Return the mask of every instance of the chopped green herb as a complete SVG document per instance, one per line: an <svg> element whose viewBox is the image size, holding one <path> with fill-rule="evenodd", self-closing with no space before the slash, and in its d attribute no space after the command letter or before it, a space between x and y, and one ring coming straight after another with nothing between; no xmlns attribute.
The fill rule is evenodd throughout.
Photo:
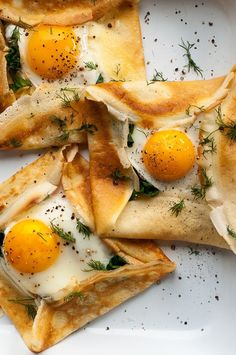
<svg viewBox="0 0 236 355"><path fill-rule="evenodd" d="M67 141L69 138L70 132L68 131L64 131L61 135L57 137L57 140L63 141Z"/></svg>
<svg viewBox="0 0 236 355"><path fill-rule="evenodd" d="M9 85L11 89L15 92L22 88L26 87L30 87L31 86L31 82L27 79L25 79L18 75L16 75L13 79L13 84L11 84Z"/></svg>
<svg viewBox="0 0 236 355"><path fill-rule="evenodd" d="M52 231L58 235L60 237L65 240L69 242L74 243L76 242L76 240L73 236L71 232L66 232L61 228L57 226L51 222L50 223Z"/></svg>
<svg viewBox="0 0 236 355"><path fill-rule="evenodd" d="M75 298L80 298L82 300L84 297L83 293L79 291L75 291L68 294L68 295L64 297L64 301L67 302L68 302Z"/></svg>
<svg viewBox="0 0 236 355"><path fill-rule="evenodd" d="M206 137L201 140L200 140L199 144L204 147L203 151L203 155L205 158L205 154L210 153L215 153L217 148L216 145L214 137L209 137L215 132L212 132Z"/></svg>
<svg viewBox="0 0 236 355"><path fill-rule="evenodd" d="M87 238L89 239L90 236L92 232L91 232L90 228L81 222L80 223L79 219L77 219L77 224L76 228L80 234L81 233L83 236L84 234L84 239Z"/></svg>
<svg viewBox="0 0 236 355"><path fill-rule="evenodd" d="M3 257L3 255L1 247L2 247L5 236L5 234L4 230L0 230L0 257Z"/></svg>
<svg viewBox="0 0 236 355"><path fill-rule="evenodd" d="M191 188L191 192L195 199L203 199L205 196L207 188L211 187L213 184L212 178L208 177L206 173L206 169L201 169L202 181L201 187L197 185Z"/></svg>
<svg viewBox="0 0 236 355"><path fill-rule="evenodd" d="M16 148L18 148L22 146L22 142L16 138L12 138L9 142L9 146Z"/></svg>
<svg viewBox="0 0 236 355"><path fill-rule="evenodd" d="M130 179L130 177L126 175L123 175L119 169L115 169L115 171L109 176L112 178L113 182L114 185L118 185L120 181L129 181Z"/></svg>
<svg viewBox="0 0 236 355"><path fill-rule="evenodd" d="M162 72L158 72L155 68L155 71L152 79L150 80L154 82L159 81L163 81L163 82L168 80L166 77L165 79Z"/></svg>
<svg viewBox="0 0 236 355"><path fill-rule="evenodd" d="M91 268L89 269L85 269L82 271L89 272L95 270L102 271L106 271L106 266L102 262L95 260L92 259L87 265Z"/></svg>
<svg viewBox="0 0 236 355"><path fill-rule="evenodd" d="M231 226L227 226L227 229L228 235L235 239L236 239L236 232L231 228L229 227Z"/></svg>
<svg viewBox="0 0 236 355"><path fill-rule="evenodd" d="M130 202L131 200L135 200L142 197L146 197L149 198L154 197L158 195L160 191L150 183L143 179L137 174L138 176L139 177L140 189L139 191L134 190L130 198ZM137 171L135 172L137 173Z"/></svg>
<svg viewBox="0 0 236 355"><path fill-rule="evenodd" d="M51 122L57 125L60 129L64 129L66 126L66 122L62 119L54 115L52 116L50 116L50 118Z"/></svg>
<svg viewBox="0 0 236 355"><path fill-rule="evenodd" d="M103 83L104 81L103 75L100 73L97 79L96 84Z"/></svg>
<svg viewBox="0 0 236 355"><path fill-rule="evenodd" d="M32 298L18 298L14 299L10 299L7 301L11 302L24 306L29 317L29 319L30 317L33 321L36 316L37 314L37 309L35 304L34 303L34 299Z"/></svg>
<svg viewBox="0 0 236 355"><path fill-rule="evenodd" d="M118 268L127 264L127 263L121 256L117 255L116 255L112 257L106 267L106 270L113 270Z"/></svg>
<svg viewBox="0 0 236 355"><path fill-rule="evenodd" d="M44 238L44 237L42 232L37 232L36 234L43 240L46 242L48 241Z"/></svg>
<svg viewBox="0 0 236 355"><path fill-rule="evenodd" d="M178 45L186 51L185 55L184 53L183 56L187 58L188 62L188 64L184 66L187 67L189 73L192 69L198 76L199 74L202 78L203 77L203 73L202 75L203 70L198 66L197 65L195 61L192 58L190 50L195 46L195 43L192 43L192 44L188 41L184 42L182 38L182 43Z"/></svg>
<svg viewBox="0 0 236 355"><path fill-rule="evenodd" d="M91 269L86 269L82 271L89 272L94 270L101 271L109 271L114 270L118 268L127 264L127 263L123 258L118 255L114 255L109 261L107 265L107 266L103 263L99 262L101 261L91 260L88 264L88 265L90 268Z"/></svg>
<svg viewBox="0 0 236 355"><path fill-rule="evenodd" d="M20 55L18 43L20 36L19 28L15 27L12 33L11 37L9 41L9 47L8 51L6 55L6 58L8 69L10 72L10 74L14 76L21 68Z"/></svg>
<svg viewBox="0 0 236 355"><path fill-rule="evenodd" d="M90 61L88 62L84 62L85 66L85 68L89 69L90 71L98 69L97 68L97 66L94 62Z"/></svg>
<svg viewBox="0 0 236 355"><path fill-rule="evenodd" d="M190 104L186 110L186 114L189 116L191 116L190 111L190 110L192 107L198 109L200 113L201 112L204 112L205 110L204 106L191 105Z"/></svg>
<svg viewBox="0 0 236 355"><path fill-rule="evenodd" d="M196 255L196 256L200 254L200 251L196 250L195 250L191 247L189 247L190 251L189 250L189 255Z"/></svg>
<svg viewBox="0 0 236 355"><path fill-rule="evenodd" d="M169 209L173 215L174 214L177 217L182 211L184 207L185 209L185 203L183 199L180 202L176 203Z"/></svg>
<svg viewBox="0 0 236 355"><path fill-rule="evenodd" d="M129 124L129 130L127 144L128 147L132 147L134 143L133 137L132 137L134 130L135 125L133 124Z"/></svg>
<svg viewBox="0 0 236 355"><path fill-rule="evenodd" d="M97 129L96 125L90 124L84 123L86 124L82 124L80 128L78 128L78 131L85 131L90 134L94 134L98 129Z"/></svg>
<svg viewBox="0 0 236 355"><path fill-rule="evenodd" d="M217 115L216 122L219 127L219 130L222 132L233 141L236 141L236 122L235 122L231 120L227 123L224 122L221 107L220 105L216 111Z"/></svg>

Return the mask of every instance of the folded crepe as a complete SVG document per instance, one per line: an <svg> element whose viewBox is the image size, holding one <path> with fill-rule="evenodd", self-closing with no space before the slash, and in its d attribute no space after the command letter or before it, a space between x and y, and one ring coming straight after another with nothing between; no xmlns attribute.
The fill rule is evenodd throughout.
<svg viewBox="0 0 236 355"><path fill-rule="evenodd" d="M20 21L30 26L34 26L41 23L52 25L71 25L82 24L88 21L96 20L105 15L113 9L122 5L128 5L136 3L138 2L134 0L99 0L93 1L83 0L78 2L74 0L58 1L52 1L50 2L42 0L36 1L32 1L24 0L20 2L16 2L12 0L4 0L0 2L0 18L6 21L17 23Z"/></svg>
<svg viewBox="0 0 236 355"><path fill-rule="evenodd" d="M86 142L86 136L83 130L79 131L81 124L81 118L84 114L84 110L82 90L84 86L98 82L114 80L136 80L141 77L145 81L145 69L139 19L137 7L125 5L118 9L114 7L113 11L108 13L98 22L91 21L82 26L77 27L79 42L78 65L70 75L52 81L44 79L32 70L27 63L27 41L30 36L40 32L36 29L24 29L24 24L20 23L13 38L11 36L8 45L13 44L15 51L16 41L19 45L19 52L21 64L17 72L8 67L9 74L11 74L10 83L15 92L9 89L7 78L5 56L9 51L1 51L2 46L0 36L0 68L4 79L0 84L0 89L4 95L0 97L0 102L4 99L5 103L1 110L12 103L12 96L17 101L0 115L1 134L0 141L0 149L30 149L54 146L59 146L76 141L78 143ZM19 78L23 78L23 87L18 88ZM6 26L6 32L13 34L12 29ZM77 111L75 109L75 105L71 105L71 101L76 101Z"/></svg>
<svg viewBox="0 0 236 355"><path fill-rule="evenodd" d="M232 204L234 174L231 165L234 160L232 139L223 144L217 144L216 155L211 135L204 140L202 135L205 130L204 125L208 125L208 115L216 114L218 105L222 104L222 109L229 110L229 99L231 104L231 115L228 119L233 126L232 111L234 101L233 91L235 76L234 68L227 77L210 80L191 82L154 82L149 85L143 82L121 83L110 83L97 86L92 86L87 89L87 97L96 101L99 108L99 126L106 126L104 133L99 130L93 135L88 137L90 157L90 172L93 206L97 233L103 237L172 240L178 240L229 248L230 244L222 235L212 214L212 206L208 197L214 187L215 178L221 176L220 181L222 190L232 194ZM158 132L163 132L174 129L174 137L180 133L187 139L191 137L194 155L194 167L187 176L180 180L161 183L152 176L145 166L146 142ZM207 170L206 161L212 157L217 160L218 168L213 172ZM224 231L230 228L232 236L235 226L232 220L225 224ZM97 124L98 116L88 117L88 121ZM222 139L226 139L226 134L222 136L222 131L218 130L215 134ZM111 190L117 188L117 193L112 194ZM205 129L209 134L214 130ZM133 169L133 178L129 172ZM185 165L185 157L181 160ZM225 179L232 180L231 184ZM172 174L177 173L174 168ZM231 162L227 162L230 156ZM227 163L228 168L223 167ZM115 130L116 125L120 128ZM222 189L223 180L225 185ZM116 179L114 184L114 175Z"/></svg>
<svg viewBox="0 0 236 355"><path fill-rule="evenodd" d="M55 344L90 321L107 312L131 297L139 293L164 276L174 270L175 266L152 241L132 241L106 238L103 242L92 232L94 227L93 216L91 208L91 195L88 182L89 172L89 163L76 153L76 147L68 148L61 150L47 153L34 162L0 185L0 194L1 208L0 223L1 229L5 229L5 234L0 261L0 304L5 313L13 322L27 345L32 351L39 352ZM43 255L32 263L35 271L31 273L20 272L15 269L23 266L22 261L26 252L15 258L16 249L23 249L28 242L29 238L20 243L8 248L16 236L13 229L21 222L25 232L33 222L34 245L24 267L28 268L31 263L30 259L46 246L44 254L51 252L52 258L54 248L47 247L51 241L46 233L37 229L47 218L51 219L50 225L58 234L61 253L56 262L48 269L37 273L36 269L44 259ZM73 223L77 223L78 236L75 233ZM75 273L69 274L73 264ZM37 216L41 216L41 222L37 221ZM54 268L61 259L58 269ZM67 260L66 254L70 256Z"/></svg>

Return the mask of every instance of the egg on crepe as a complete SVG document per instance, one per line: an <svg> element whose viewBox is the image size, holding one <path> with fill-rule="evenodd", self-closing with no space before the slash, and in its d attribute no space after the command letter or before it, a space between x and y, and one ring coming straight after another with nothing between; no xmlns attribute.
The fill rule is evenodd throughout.
<svg viewBox="0 0 236 355"><path fill-rule="evenodd" d="M210 218L210 208L206 202L205 195L212 185L215 178L199 163L202 157L201 147L203 143L199 134L204 115L224 99L231 90L234 74L234 69L224 81L218 79L191 84L191 82L171 83L155 83L149 85L138 83L124 83L104 84L98 87L89 87L87 96L91 99L98 101L102 109L99 115L99 125L106 125L106 132L103 137L96 132L93 136L88 137L90 156L90 172L93 204L97 231L101 236L148 239L181 240L224 247L229 247L224 239L220 237ZM112 179L108 180L107 174L101 175L105 170L104 166L109 167L117 154L120 161L118 179L118 189L125 185L124 191L120 190L119 200L105 192L109 189L101 182L102 178L115 189ZM114 120L118 121L126 138L126 147L123 139L118 139L121 129L114 133ZM97 124L98 119L89 117L87 122ZM132 177L124 167L134 169ZM130 178L133 184L133 191L129 196L130 188ZM114 144L115 152L111 152L110 145ZM104 99L105 105L101 106ZM128 157L129 166L126 161ZM202 106L203 101L206 106Z"/></svg>
<svg viewBox="0 0 236 355"><path fill-rule="evenodd" d="M96 317L103 314L143 290L162 277L174 270L175 266L153 242L132 242L106 239L102 240L93 233L94 221L92 212L88 162L77 153L75 147L44 155L34 162L0 185L0 196L1 206L0 225L5 235L1 249L0 266L0 303L4 311L12 320L18 329L28 347L37 353L51 346Z"/></svg>

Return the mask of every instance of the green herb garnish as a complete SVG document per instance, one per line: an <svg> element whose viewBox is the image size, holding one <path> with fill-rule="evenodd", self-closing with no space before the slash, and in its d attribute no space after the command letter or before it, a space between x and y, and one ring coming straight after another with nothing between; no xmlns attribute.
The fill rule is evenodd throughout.
<svg viewBox="0 0 236 355"><path fill-rule="evenodd" d="M231 228L229 227L231 226L227 226L227 229L228 235L235 239L236 239L236 232Z"/></svg>
<svg viewBox="0 0 236 355"><path fill-rule="evenodd" d="M76 240L73 236L71 232L66 232L61 228L57 226L51 222L50 223L52 231L58 235L58 236L67 241L71 243L75 243L76 241Z"/></svg>
<svg viewBox="0 0 236 355"><path fill-rule="evenodd" d="M18 139L17 138L13 138L9 140L9 146L11 147L18 148L22 146L22 142Z"/></svg>
<svg viewBox="0 0 236 355"><path fill-rule="evenodd" d="M80 298L82 300L84 297L83 293L79 291L75 291L68 294L68 295L64 297L64 301L67 302L68 302L75 298Z"/></svg>
<svg viewBox="0 0 236 355"><path fill-rule="evenodd" d="M150 80L153 82L159 81L163 81L164 82L168 80L166 77L165 79L162 72L158 72L155 68L155 71L152 79Z"/></svg>
<svg viewBox="0 0 236 355"><path fill-rule="evenodd" d="M13 84L11 84L9 85L11 89L15 92L22 88L26 87L30 87L31 86L31 82L27 79L25 79L18 75L16 75L13 79Z"/></svg>
<svg viewBox="0 0 236 355"><path fill-rule="evenodd" d="M159 189L158 189L151 184L147 181L143 179L137 174L138 176L139 177L140 189L139 191L133 190L133 192L130 198L130 201L133 200L143 197L151 198L156 196L160 193ZM135 172L137 173L137 171Z"/></svg>
<svg viewBox="0 0 236 355"><path fill-rule="evenodd" d="M7 55L6 53L6 58L8 69L10 72L10 74L14 76L21 68L20 55L19 49L18 42L20 38L20 33L18 28L16 27L15 27L12 33L11 37L9 41L9 49Z"/></svg>
<svg viewBox="0 0 236 355"><path fill-rule="evenodd" d="M178 45L186 51L185 55L184 53L183 56L187 58L188 62L188 64L184 66L187 67L189 73L192 69L198 76L199 74L202 78L203 77L203 73L202 75L203 70L198 66L197 65L195 61L192 58L190 50L195 46L195 43L192 43L192 44L188 41L184 42L182 38L182 43Z"/></svg>
<svg viewBox="0 0 236 355"><path fill-rule="evenodd" d="M202 199L205 197L206 191L207 189L213 185L213 183L212 178L208 177L206 173L206 169L201 169L202 181L201 187L197 185L191 188L191 192L195 199Z"/></svg>
<svg viewBox="0 0 236 355"><path fill-rule="evenodd" d="M90 269L86 269L82 270L85 272L89 272L95 270L102 271L106 271L106 267L105 264L99 261L95 260L92 259L87 265L91 268Z"/></svg>
<svg viewBox="0 0 236 355"><path fill-rule="evenodd" d="M76 228L80 234L81 233L83 236L84 234L84 239L86 238L90 239L89 238L92 232L89 227L84 224L77 219L77 223Z"/></svg>
<svg viewBox="0 0 236 355"><path fill-rule="evenodd" d="M115 169L115 171L109 176L111 177L113 181L113 185L118 185L120 181L129 181L130 179L130 177L126 175L123 175L119 169Z"/></svg>
<svg viewBox="0 0 236 355"><path fill-rule="evenodd" d="M91 124L83 123L85 124L82 124L80 128L77 129L77 131L85 131L90 134L93 134L98 130L96 126L97 125Z"/></svg>
<svg viewBox="0 0 236 355"><path fill-rule="evenodd" d="M128 135L127 144L128 147L132 147L134 143L133 137L132 137L134 130L135 125L133 124L129 124L129 131Z"/></svg>
<svg viewBox="0 0 236 355"><path fill-rule="evenodd" d="M113 270L118 268L127 264L127 263L121 256L117 255L116 255L112 257L106 267L106 270Z"/></svg>
<svg viewBox="0 0 236 355"><path fill-rule="evenodd" d="M89 69L90 71L95 70L97 69L97 65L93 62L91 61L87 61L89 62L84 62L85 66L85 68Z"/></svg>
<svg viewBox="0 0 236 355"><path fill-rule="evenodd" d="M169 209L173 215L174 214L177 217L182 211L185 207L185 203L183 199L180 202L176 203Z"/></svg>
<svg viewBox="0 0 236 355"><path fill-rule="evenodd" d="M33 321L37 314L37 309L34 303L34 299L32 298L18 298L14 299L10 299L7 301L11 302L24 306L29 317L29 319L30 317Z"/></svg>
<svg viewBox="0 0 236 355"><path fill-rule="evenodd" d="M96 84L103 83L104 81L103 75L100 73L97 79Z"/></svg>
<svg viewBox="0 0 236 355"><path fill-rule="evenodd" d="M123 258L118 255L114 255L109 261L107 265L104 265L106 264L99 262L101 261L92 260L87 264L90 268L91 269L86 269L82 271L89 272L94 270L101 271L109 271L114 270L118 268L127 264L127 263Z"/></svg>
<svg viewBox="0 0 236 355"><path fill-rule="evenodd" d="M62 119L57 116L53 115L54 116L50 116L50 118L51 122L58 126L59 128L63 130L66 126L66 122Z"/></svg>
<svg viewBox="0 0 236 355"><path fill-rule="evenodd" d="M219 130L222 132L233 141L235 141L236 139L236 122L230 120L227 124L223 121L223 117L221 107L220 105L217 110L216 108L217 117L216 122L219 127Z"/></svg>
<svg viewBox="0 0 236 355"><path fill-rule="evenodd" d="M204 106L191 105L190 104L186 110L186 112L187 116L191 116L190 111L191 107L195 108L199 110L199 112L204 112L205 110Z"/></svg>

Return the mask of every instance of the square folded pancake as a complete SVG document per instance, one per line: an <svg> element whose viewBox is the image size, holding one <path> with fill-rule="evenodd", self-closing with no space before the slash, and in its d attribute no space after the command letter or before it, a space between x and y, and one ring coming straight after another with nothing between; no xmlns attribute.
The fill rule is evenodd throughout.
<svg viewBox="0 0 236 355"><path fill-rule="evenodd" d="M97 115L89 116L87 122L99 126L96 133L88 136L90 159L90 172L92 195L96 229L98 234L103 237L172 240L178 240L229 248L228 244L219 234L212 222L210 217L211 209L205 198L208 189L214 180L214 176L207 176L204 165L199 162L198 155L203 155L200 149L204 143L200 140L201 123L208 113L215 110L231 92L234 80L234 70L225 78L218 78L210 80L190 82L154 82L149 85L140 82L124 83L111 83L92 86L87 89L87 98L97 101ZM173 130L188 136L192 131L195 139L194 145L195 161L190 181L184 179L176 184L168 183L158 185L154 179L149 180L150 173L146 176L140 168L139 163L143 162L143 146L135 145L135 137L140 136L145 143L156 131ZM211 154L210 149L205 149L205 153ZM129 147L130 142L135 148ZM132 126L132 132L128 129ZM137 151L141 154L136 156Z"/></svg>
<svg viewBox="0 0 236 355"><path fill-rule="evenodd" d="M84 132L74 131L68 136L71 120L65 113L66 109L71 110L70 104L74 97L77 102L82 99L81 92L86 85L104 81L134 80L141 79L145 80L145 69L139 19L137 6L125 5L118 8L115 7L97 22L91 21L81 26L77 26L75 32L79 42L79 49L76 67L64 77L57 79L45 79L33 71L27 61L27 42L31 36L37 36L40 32L38 28L23 28L24 24L17 28L15 35L18 40L21 59L20 68L16 73L9 69L11 75L10 86L16 91L9 90L7 82L6 67L4 52L0 50L0 55L4 84L3 90L11 97L15 97L16 101L0 115L0 122L2 134L0 140L0 149L31 149L52 146L60 146L66 143L73 143L76 139L78 143L86 141ZM71 126L77 130L81 127L79 119L75 119L75 125ZM5 31L11 33L16 27L5 25ZM42 35L49 36L55 36L48 28L45 34L42 28ZM23 84L28 86L18 87L19 77L24 79ZM50 64L46 71L55 68ZM60 119L50 122L53 116ZM79 116L83 116L83 103L82 107ZM70 114L77 115L73 108ZM4 107L9 106L11 102L7 102ZM41 54L39 50L35 58ZM52 48L56 42L51 42ZM13 144L16 140L20 144ZM11 41L7 44L11 47ZM41 61L46 63L43 57ZM15 47L15 38L13 42Z"/></svg>
<svg viewBox="0 0 236 355"><path fill-rule="evenodd" d="M49 1L42 0L36 1L23 0L23 1L4 0L0 2L0 18L6 21L17 23L21 21L30 26L34 26L43 23L51 25L69 25L82 24L88 21L96 20L105 15L116 7L118 7L123 4L132 4L138 2L134 0L99 0L93 1L83 0L78 2L74 0L58 1L53 0Z"/></svg>
<svg viewBox="0 0 236 355"><path fill-rule="evenodd" d="M162 277L173 271L175 266L152 241L136 241L113 239L108 238L101 240L92 233L94 227L89 180L89 164L77 153L76 146L57 151L49 152L11 177L0 185L0 197L1 205L0 226L6 230L2 249L3 255L0 260L0 304L6 315L10 317L26 344L32 351L39 352L53 345L91 321L144 290ZM65 242L63 248L67 248L68 253L77 248L78 254L78 275L84 275L80 280L76 275L63 287L58 289L58 285L53 286L55 279L62 281L56 274L51 278L43 278L40 284L27 284L38 272L31 273L29 278L19 281L20 276L14 279L12 268L7 262L6 245L6 239L12 230L8 228L9 224L31 214L34 210L45 206L45 216L53 210L51 202L60 193L57 189L62 189L62 198L64 202L58 204L56 210L60 214L61 224L64 219L66 223L71 220L63 218L64 206L72 210L76 217L81 220L89 226L91 233L89 237L81 237L79 245L73 243L74 249L70 247L70 242ZM90 245L88 253L95 252L95 243L98 254L101 247L109 255L114 255L118 260L122 260L122 264L109 264L111 268L102 268L100 262L100 269L86 270L81 269L85 245ZM64 275L67 270L66 266L60 268L59 274ZM39 236L42 244L46 235L42 233ZM71 260L63 260L70 266ZM48 291L55 287L54 293ZM100 255L94 253L94 259ZM70 238L76 235L71 233ZM52 223L57 223L54 218Z"/></svg>

